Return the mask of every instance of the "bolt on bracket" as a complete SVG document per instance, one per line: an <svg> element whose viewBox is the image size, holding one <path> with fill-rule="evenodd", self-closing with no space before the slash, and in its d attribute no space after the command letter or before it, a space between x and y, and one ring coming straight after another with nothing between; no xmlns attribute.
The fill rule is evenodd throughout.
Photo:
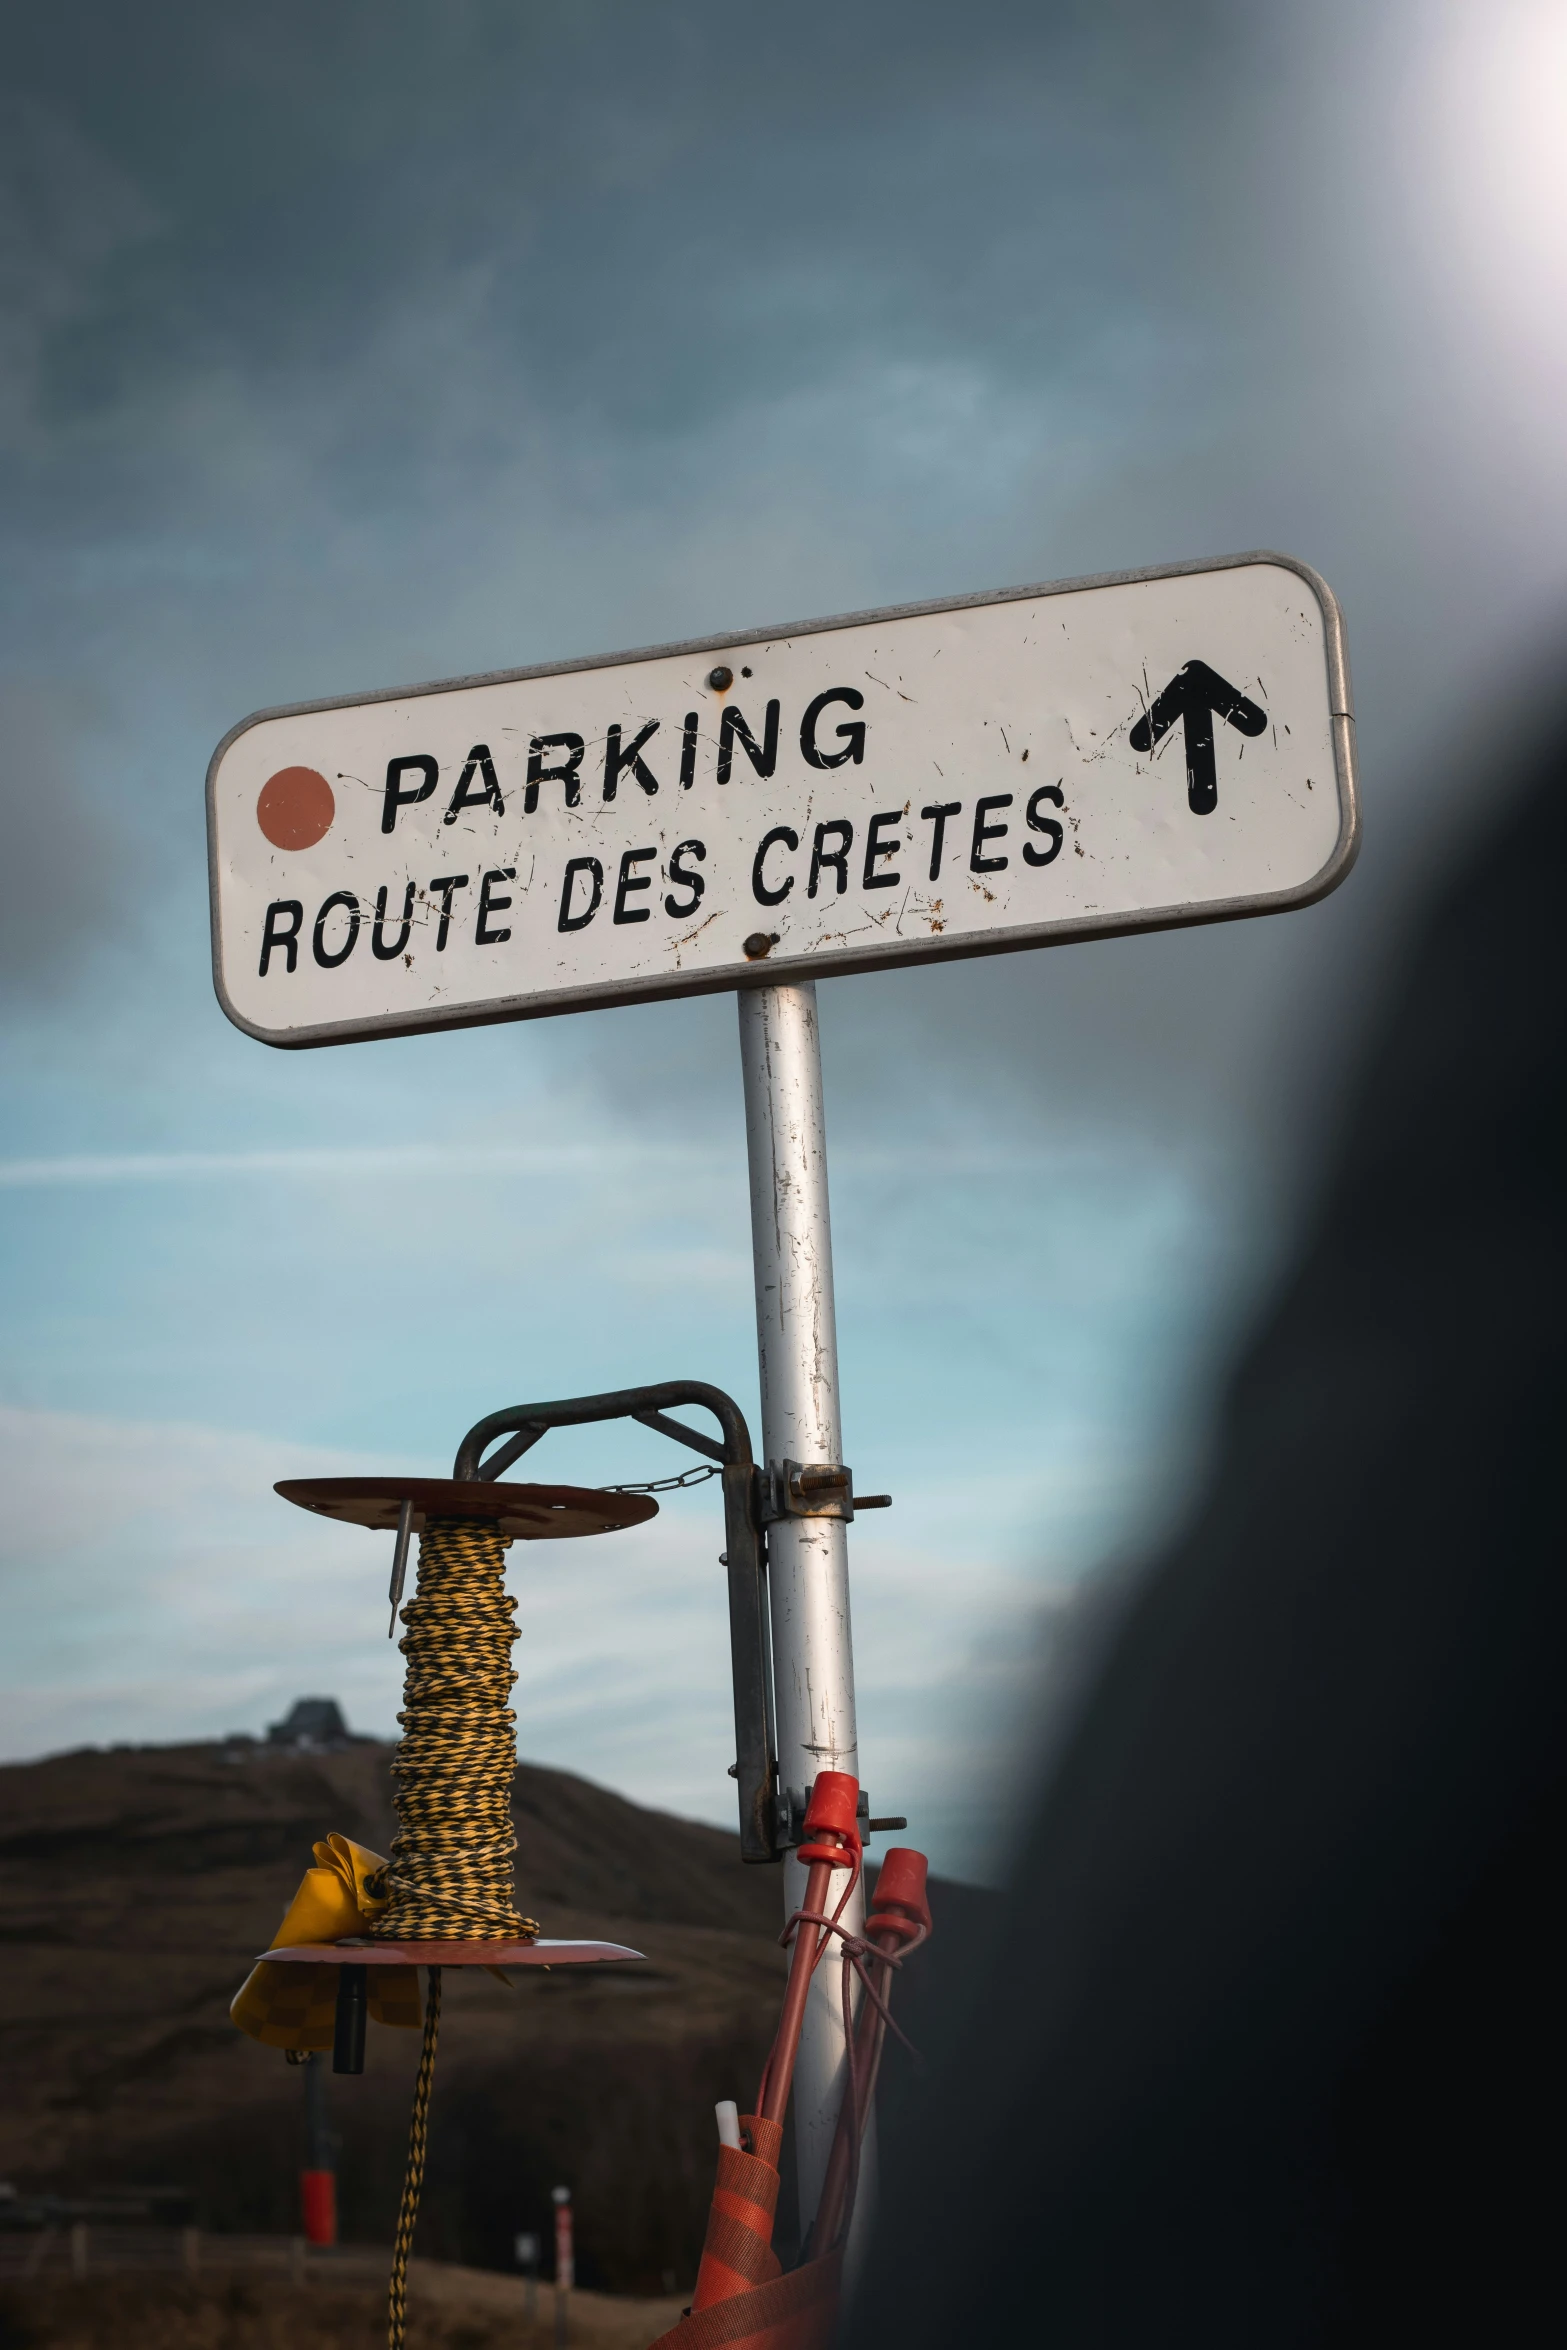
<svg viewBox="0 0 1567 2350"><path fill-rule="evenodd" d="M788 1518L816 1518L852 1522L858 1510L891 1507L891 1495L855 1495L852 1471L840 1463L802 1463L789 1459L771 1462L757 1472L759 1520L764 1527Z"/></svg>

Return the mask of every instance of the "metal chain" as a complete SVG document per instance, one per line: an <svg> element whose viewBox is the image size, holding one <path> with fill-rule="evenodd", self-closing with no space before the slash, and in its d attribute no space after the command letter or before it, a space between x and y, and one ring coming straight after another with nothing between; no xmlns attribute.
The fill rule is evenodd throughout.
<svg viewBox="0 0 1567 2350"><path fill-rule="evenodd" d="M721 1465L695 1465L681 1473L660 1479L607 1486L599 1490L616 1493L656 1493L694 1486L722 1474Z"/></svg>

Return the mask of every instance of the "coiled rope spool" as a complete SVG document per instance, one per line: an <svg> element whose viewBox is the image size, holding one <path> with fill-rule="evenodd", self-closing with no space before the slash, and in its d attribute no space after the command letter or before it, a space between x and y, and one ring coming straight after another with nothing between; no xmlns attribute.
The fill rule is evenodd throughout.
<svg viewBox="0 0 1567 2350"><path fill-rule="evenodd" d="M361 1941L399 1945L428 1964L429 1988L389 2287L388 2350L404 2350L407 2269L421 2197L444 1965L485 1963L493 1954L514 1965L540 1937L537 1922L520 1914L516 1892L511 1795L516 1766L515 1713L510 1705L516 1602L504 1589L505 1550L510 1539L548 1539L611 1531L652 1517L658 1505L644 1493L472 1482L354 1478L280 1482L280 1495L321 1515L391 1532L408 1504L422 1524L416 1595L402 1610L405 1669L401 1738L392 1763L397 1830L384 1878L389 1905ZM614 1944L545 1945L554 1964L636 1956ZM337 1954L350 1961L353 1945L339 1945Z"/></svg>
<svg viewBox="0 0 1567 2350"><path fill-rule="evenodd" d="M463 1939L494 1942L538 1939L538 1923L520 1914L516 1895L511 1793L516 1766L515 1712L506 1701L517 1677L510 1662L517 1602L504 1588L505 1542L493 1520L429 1519L421 1540L416 1595L400 1612L407 1631L399 1646L405 1659L403 1737L391 1763L398 1828L384 1880L390 1901L368 1938L386 1941ZM406 2276L421 2197L441 2000L441 1968L432 1966L389 2286L388 2350L403 2350L406 2324Z"/></svg>
<svg viewBox="0 0 1567 2350"><path fill-rule="evenodd" d="M515 1835L509 1810L516 1765L515 1712L506 1701L517 1677L510 1664L517 1601L504 1590L505 1542L494 1520L428 1519L421 1542L416 1596L403 1608L405 1669L402 1738L392 1764L398 1829L385 1879L390 1904L373 1929L374 1940L535 1940L539 1926L519 1911L514 1878Z"/></svg>

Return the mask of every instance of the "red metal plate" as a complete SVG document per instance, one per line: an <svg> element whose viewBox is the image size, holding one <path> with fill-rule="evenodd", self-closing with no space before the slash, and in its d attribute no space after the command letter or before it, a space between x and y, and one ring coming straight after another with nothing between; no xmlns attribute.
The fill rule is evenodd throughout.
<svg viewBox="0 0 1567 2350"><path fill-rule="evenodd" d="M474 1941L344 1942L274 1948L257 1955L262 1960L317 1964L542 1967L603 1963L640 1959L644 1953L605 1941L533 1941Z"/></svg>
<svg viewBox="0 0 1567 2350"><path fill-rule="evenodd" d="M659 1508L652 1496L563 1486L419 1478L347 1477L280 1481L274 1491L296 1505L333 1519L385 1532L396 1532L404 1499L414 1502L413 1529L422 1533L430 1516L495 1522L504 1536L519 1540L579 1537L622 1529L649 1520Z"/></svg>

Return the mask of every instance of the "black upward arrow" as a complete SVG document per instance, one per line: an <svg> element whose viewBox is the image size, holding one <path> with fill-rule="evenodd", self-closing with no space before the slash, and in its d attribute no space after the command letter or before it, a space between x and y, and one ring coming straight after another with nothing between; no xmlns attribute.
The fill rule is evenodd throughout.
<svg viewBox="0 0 1567 2350"><path fill-rule="evenodd" d="M1201 660L1188 661L1167 684L1144 715L1129 731L1132 749L1149 753L1179 718L1183 720L1189 808L1202 816L1215 810L1218 798L1213 726L1215 712L1248 738L1258 736L1268 724L1265 712Z"/></svg>

